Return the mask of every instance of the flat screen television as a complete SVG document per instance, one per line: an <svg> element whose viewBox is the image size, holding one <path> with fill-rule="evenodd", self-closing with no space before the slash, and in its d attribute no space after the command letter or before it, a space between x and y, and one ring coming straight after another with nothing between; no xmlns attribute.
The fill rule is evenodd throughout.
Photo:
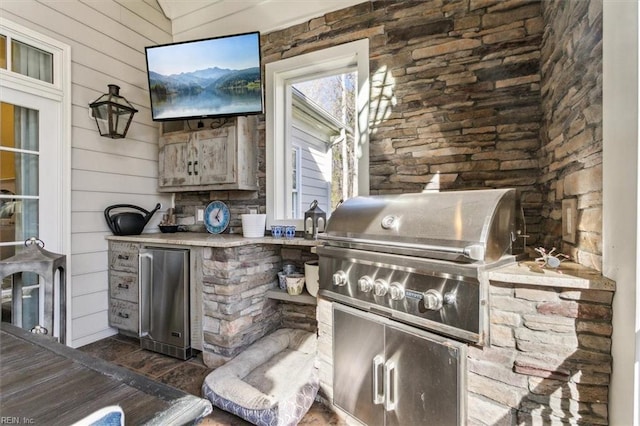
<svg viewBox="0 0 640 426"><path fill-rule="evenodd" d="M184 120L258 114L263 112L263 98L261 66L260 37L259 31L240 34L154 46L145 47L152 118L155 121Z"/></svg>

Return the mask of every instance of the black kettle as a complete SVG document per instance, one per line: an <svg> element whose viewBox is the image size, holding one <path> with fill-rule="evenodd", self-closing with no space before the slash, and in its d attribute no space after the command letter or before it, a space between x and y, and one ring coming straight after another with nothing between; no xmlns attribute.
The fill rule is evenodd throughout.
<svg viewBox="0 0 640 426"><path fill-rule="evenodd" d="M112 232L116 235L122 236L127 235L137 235L141 234L145 226L157 210L161 208L161 204L159 202L152 211L148 211L138 206L127 204L118 204L107 207L104 211L104 215L108 225ZM145 214L143 215L136 212L123 212L110 215L110 211L117 208L129 208L136 209Z"/></svg>

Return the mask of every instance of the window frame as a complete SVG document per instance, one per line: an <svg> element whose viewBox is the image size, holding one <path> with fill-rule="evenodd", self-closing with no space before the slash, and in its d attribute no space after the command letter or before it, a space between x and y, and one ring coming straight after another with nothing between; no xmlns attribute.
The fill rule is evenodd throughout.
<svg viewBox="0 0 640 426"><path fill-rule="evenodd" d="M291 210L294 217L299 215L301 211L301 184L302 186L301 177L301 170L302 166L301 159L301 147L296 144L292 144L291 149L292 154L291 158L295 164L292 164L292 172L291 199ZM294 198L293 194L297 194Z"/></svg>
<svg viewBox="0 0 640 426"><path fill-rule="evenodd" d="M286 184L290 171L287 160L291 158L291 144L284 141L291 141L290 132L292 117L292 95L291 85L298 81L307 80L311 77L318 77L351 71L357 71L356 125L354 129L357 149L357 195L369 195L369 39L362 39L356 41L265 64L265 106L267 113L265 118L266 136L266 201L267 227L274 225L294 225L303 230L303 219L288 219L287 206L288 190Z"/></svg>

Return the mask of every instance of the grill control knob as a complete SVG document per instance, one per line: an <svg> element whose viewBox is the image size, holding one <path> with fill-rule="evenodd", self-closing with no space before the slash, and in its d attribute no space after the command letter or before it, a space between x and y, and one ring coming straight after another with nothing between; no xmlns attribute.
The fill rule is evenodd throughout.
<svg viewBox="0 0 640 426"><path fill-rule="evenodd" d="M405 296L404 288L403 288L401 284L397 282L392 282L389 288L390 298L393 300L402 300Z"/></svg>
<svg viewBox="0 0 640 426"><path fill-rule="evenodd" d="M366 293L371 291L373 287L373 282L372 278L366 275L361 277L358 281L358 288L361 292L365 292Z"/></svg>
<svg viewBox="0 0 640 426"><path fill-rule="evenodd" d="M426 309L436 311L441 309L443 305L443 297L440 291L434 289L430 289L423 293L423 299L424 305Z"/></svg>
<svg viewBox="0 0 640 426"><path fill-rule="evenodd" d="M389 285L387 281L383 279L376 279L374 283L374 294L377 296L384 296L388 293Z"/></svg>
<svg viewBox="0 0 640 426"><path fill-rule="evenodd" d="M335 286L344 286L347 284L348 280L347 274L344 271L340 270L336 272L335 272L332 277L332 281Z"/></svg>

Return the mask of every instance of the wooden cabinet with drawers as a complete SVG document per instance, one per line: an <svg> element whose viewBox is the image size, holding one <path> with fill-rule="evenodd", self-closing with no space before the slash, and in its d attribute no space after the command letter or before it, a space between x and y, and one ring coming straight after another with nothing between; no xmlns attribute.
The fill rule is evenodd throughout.
<svg viewBox="0 0 640 426"><path fill-rule="evenodd" d="M256 151L254 117L237 117L233 123L217 128L206 128L193 131L181 131L166 133L159 138L159 174L158 183L159 191L164 192L214 190L258 190Z"/></svg>
<svg viewBox="0 0 640 426"><path fill-rule="evenodd" d="M138 271L138 255L140 246L134 243L110 241L108 254L109 260L109 309L108 318L110 326L138 335L139 329L139 294Z"/></svg>

